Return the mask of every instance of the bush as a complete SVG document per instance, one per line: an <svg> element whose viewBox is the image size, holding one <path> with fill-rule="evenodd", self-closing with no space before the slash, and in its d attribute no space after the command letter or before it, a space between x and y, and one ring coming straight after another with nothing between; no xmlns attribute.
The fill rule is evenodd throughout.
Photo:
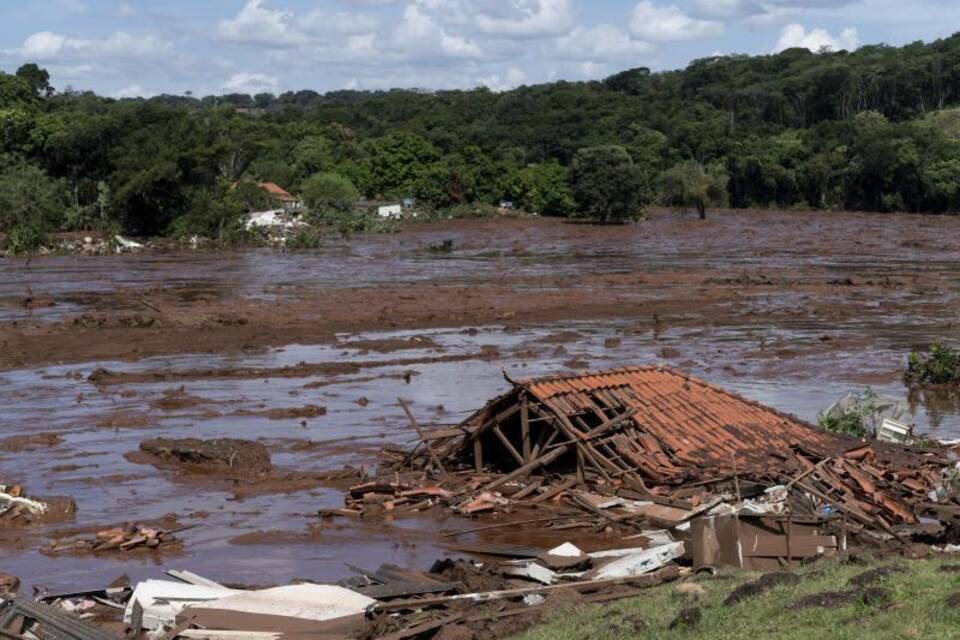
<svg viewBox="0 0 960 640"><path fill-rule="evenodd" d="M13 227L10 231L7 238L7 248L10 253L17 254L36 252L43 247L47 239L46 234L41 225L34 223L22 223Z"/></svg>
<svg viewBox="0 0 960 640"><path fill-rule="evenodd" d="M909 384L960 384L960 351L935 342L930 348L929 353L914 349L909 355L905 381Z"/></svg>
<svg viewBox="0 0 960 640"><path fill-rule="evenodd" d="M625 148L613 145L580 149L574 159L571 177L574 197L578 207L575 216L592 219L604 223L621 223L641 218L644 214L645 206L650 202L649 178L641 167L637 166Z"/></svg>
<svg viewBox="0 0 960 640"><path fill-rule="evenodd" d="M836 433L858 437L873 436L871 424L879 410L879 396L872 389L868 388L856 396L853 403L849 406L843 409L836 407L818 413L818 427L823 430Z"/></svg>
<svg viewBox="0 0 960 640"><path fill-rule="evenodd" d="M313 211L322 210L322 211L331 210L343 213L349 212L360 196L359 192L349 179L334 173L317 173L305 180L301 186L301 194L307 207Z"/></svg>
<svg viewBox="0 0 960 640"><path fill-rule="evenodd" d="M726 170L721 163L716 162L705 166L693 161L687 161L676 165L663 173L659 179L661 201L667 206L687 208L692 207L696 209L700 218L705 220L707 208L711 206L721 206L727 203L727 187L729 180Z"/></svg>
<svg viewBox="0 0 960 640"><path fill-rule="evenodd" d="M289 250L296 250L317 249L321 244L324 236L318 230L311 228L307 228L298 231L285 239L284 247Z"/></svg>
<svg viewBox="0 0 960 640"><path fill-rule="evenodd" d="M375 213L357 212L345 212L330 210L319 212L314 212L311 217L312 221L316 224L331 226L344 237L360 234L392 233L396 231L399 225L397 220L382 218Z"/></svg>

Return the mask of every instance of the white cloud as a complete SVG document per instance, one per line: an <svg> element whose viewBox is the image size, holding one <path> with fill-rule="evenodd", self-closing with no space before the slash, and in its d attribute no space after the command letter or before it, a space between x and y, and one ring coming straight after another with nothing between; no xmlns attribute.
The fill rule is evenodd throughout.
<svg viewBox="0 0 960 640"><path fill-rule="evenodd" d="M122 18L130 18L135 17L138 13L137 9L129 3L125 2L121 2L116 8L115 15Z"/></svg>
<svg viewBox="0 0 960 640"><path fill-rule="evenodd" d="M484 86L495 92L500 92L509 90L517 87L523 84L526 79L526 74L518 68L513 67L508 69L504 77L499 74L494 74L485 78L481 78L478 84L480 86Z"/></svg>
<svg viewBox="0 0 960 640"><path fill-rule="evenodd" d="M644 0L635 6L630 21L631 32L640 39L655 42L668 42L695 39L718 34L723 31L723 23L711 20L703 20L690 17L674 5L659 6L648 0Z"/></svg>
<svg viewBox="0 0 960 640"><path fill-rule="evenodd" d="M132 84L113 93L113 97L119 99L141 97L149 97L149 95L140 84Z"/></svg>
<svg viewBox="0 0 960 640"><path fill-rule="evenodd" d="M855 50L859 45L859 35L857 30L853 28L845 28L835 37L823 29L817 28L807 31L803 25L795 23L785 26L773 50L773 54L792 48L805 48L816 53L822 49L836 50Z"/></svg>
<svg viewBox="0 0 960 640"><path fill-rule="evenodd" d="M570 34L556 40L554 46L553 58L586 62L616 61L620 60L633 64L634 58L646 56L654 52L657 48L649 42L634 39L627 33L614 25L602 24L591 28L575 27Z"/></svg>
<svg viewBox="0 0 960 640"><path fill-rule="evenodd" d="M222 89L232 93L247 93L252 94L268 92L271 93L276 93L280 83L278 78L264 73L249 73L244 72L234 74L225 82L221 86Z"/></svg>
<svg viewBox="0 0 960 640"><path fill-rule="evenodd" d="M560 35L570 30L574 24L570 0L510 0L501 2L488 2L487 5L499 5L498 10L480 9L475 16L476 26L483 33L498 36L542 37ZM477 5L484 5L478 1Z"/></svg>
<svg viewBox="0 0 960 640"><path fill-rule="evenodd" d="M289 11L269 9L263 6L263 0L249 0L234 18L220 21L218 27L218 34L225 40L238 43L257 44L265 44L278 47L291 45L303 40L302 36L292 28L291 24L294 17L293 13Z"/></svg>
<svg viewBox="0 0 960 640"><path fill-rule="evenodd" d="M767 12L767 7L762 3L756 0L695 0L693 6L697 14L706 18L717 19L736 19L763 14Z"/></svg>
<svg viewBox="0 0 960 640"><path fill-rule="evenodd" d="M112 58L116 61L134 58L148 58L170 53L173 44L157 36L134 36L124 32L116 32L103 39L89 39L72 37L47 31L41 31L28 36L20 48L4 52L9 55L41 62L68 59L89 59Z"/></svg>

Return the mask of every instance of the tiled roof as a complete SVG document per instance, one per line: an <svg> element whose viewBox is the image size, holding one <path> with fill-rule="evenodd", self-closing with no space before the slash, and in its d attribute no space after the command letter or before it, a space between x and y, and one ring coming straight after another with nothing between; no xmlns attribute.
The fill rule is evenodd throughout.
<svg viewBox="0 0 960 640"><path fill-rule="evenodd" d="M282 201L297 201L298 199L287 191L275 183L269 182L261 183L258 186L268 192L269 194Z"/></svg>
<svg viewBox="0 0 960 640"><path fill-rule="evenodd" d="M735 454L738 460L760 462L771 453L782 452L798 444L808 449L827 450L838 446L838 439L799 420L684 374L666 368L651 366L622 369L600 373L529 380L518 383L544 404L561 414L571 415L598 408L611 416L631 408L637 409L632 419L640 429L668 446L679 461L692 465L709 463L729 465Z"/></svg>

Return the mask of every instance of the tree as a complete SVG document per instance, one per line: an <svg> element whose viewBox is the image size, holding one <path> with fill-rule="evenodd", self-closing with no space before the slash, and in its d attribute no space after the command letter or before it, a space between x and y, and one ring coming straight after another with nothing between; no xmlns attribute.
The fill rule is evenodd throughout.
<svg viewBox="0 0 960 640"><path fill-rule="evenodd" d="M420 136L408 133L395 133L371 141L367 146L371 179L371 194L392 197L403 197L412 193L428 167L439 160L442 154L435 146Z"/></svg>
<svg viewBox="0 0 960 640"><path fill-rule="evenodd" d="M359 198L359 190L346 178L336 173L320 172L306 179L301 186L301 195L307 207L314 212L332 211L341 213L348 212Z"/></svg>
<svg viewBox="0 0 960 640"><path fill-rule="evenodd" d="M0 229L9 229L19 227L31 227L46 231L54 230L60 224L65 207L65 200L62 185L57 181L49 177L42 169L15 156L3 155L0 159Z"/></svg>
<svg viewBox="0 0 960 640"><path fill-rule="evenodd" d="M577 213L579 217L592 218L604 223L620 223L643 216L644 207L650 202L650 194L644 187L648 179L633 161L630 155L624 147L615 145L584 148L577 153L573 163L572 180L574 198L578 206Z"/></svg>
<svg viewBox="0 0 960 640"><path fill-rule="evenodd" d="M718 162L704 166L692 160L675 165L661 176L661 191L664 204L677 207L695 207L701 220L706 219L706 210L708 206L717 206L726 203L728 178L724 166Z"/></svg>
<svg viewBox="0 0 960 640"><path fill-rule="evenodd" d="M49 82L50 76L48 72L34 63L29 63L21 66L16 72L16 76L26 81L32 89L35 95L39 97L48 97L53 94L54 90Z"/></svg>
<svg viewBox="0 0 960 640"><path fill-rule="evenodd" d="M555 161L526 166L517 170L507 177L504 192L507 197L513 200L518 208L525 211L550 216L567 216L576 210L576 203L569 185L569 170Z"/></svg>

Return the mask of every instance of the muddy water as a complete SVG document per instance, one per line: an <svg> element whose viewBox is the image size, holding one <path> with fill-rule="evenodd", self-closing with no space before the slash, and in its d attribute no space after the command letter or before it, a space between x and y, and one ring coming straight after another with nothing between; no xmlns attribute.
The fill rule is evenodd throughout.
<svg viewBox="0 0 960 640"><path fill-rule="evenodd" d="M264 252L165 254L115 258L58 258L0 265L0 311L4 319L54 319L103 304L98 294L161 287L178 289L183 306L203 297L241 296L283 299L326 288L401 282L482 282L516 276L531 290L543 286L540 276L691 270L709 277L736 277L741 270L757 280L769 269L773 282L727 303L735 320L716 323L698 313L694 289L689 314L654 323L614 317L594 321L342 335L335 344L287 346L247 355L181 355L130 362L100 362L0 372L1 437L46 432L63 434L63 444L14 453L0 452L0 478L22 483L35 495L71 495L78 503L77 528L172 515L198 527L183 533L184 554L146 559L47 557L38 551L60 527L30 529L0 549L0 569L52 589L102 585L124 572L134 580L157 576L162 568L187 568L220 580L262 584L301 578L332 580L348 574L347 564L371 568L383 562L424 567L444 551L436 531L471 526L457 519L417 519L364 523L341 520L309 534L317 509L341 505L342 494L326 488L237 499L228 487L215 487L125 459L146 437L231 437L263 440L278 466L308 471L370 464L382 443L409 445L413 439L395 399L407 398L423 424L454 424L506 387L503 371L513 377L654 362L677 366L808 421L842 392L870 384L882 392L905 395L899 376L909 346L951 336L951 318L944 318L960 280L960 253L948 240L957 225L950 219L892 219L900 236L863 233L889 219L863 216L836 221L820 217L737 216L724 220L724 233L692 227L672 237L675 220L657 217L646 225L614 230L553 225L505 227L505 232L457 226L331 245L316 252L295 255ZM876 291L829 289L816 295L817 308L856 307L857 313L807 314L813 294L774 281L794 269L801 279L813 267L821 278L907 281L912 285ZM264 376L171 379L163 383L125 382L97 387L85 379L99 365L121 373L263 368ZM920 430L942 437L960 437L957 399L917 397L912 419ZM361 365L356 372L278 378L267 371L300 363L345 363ZM309 405L324 405L328 413L306 420L235 414ZM413 336L426 340L380 353L350 345L358 340L407 340ZM165 409L156 403L178 387L197 400L192 406ZM28 287L32 295L55 297L55 306L26 310L15 303ZM454 252L430 252L429 245L453 238ZM841 248L824 246L846 237ZM658 296L655 288L637 295Z"/></svg>

